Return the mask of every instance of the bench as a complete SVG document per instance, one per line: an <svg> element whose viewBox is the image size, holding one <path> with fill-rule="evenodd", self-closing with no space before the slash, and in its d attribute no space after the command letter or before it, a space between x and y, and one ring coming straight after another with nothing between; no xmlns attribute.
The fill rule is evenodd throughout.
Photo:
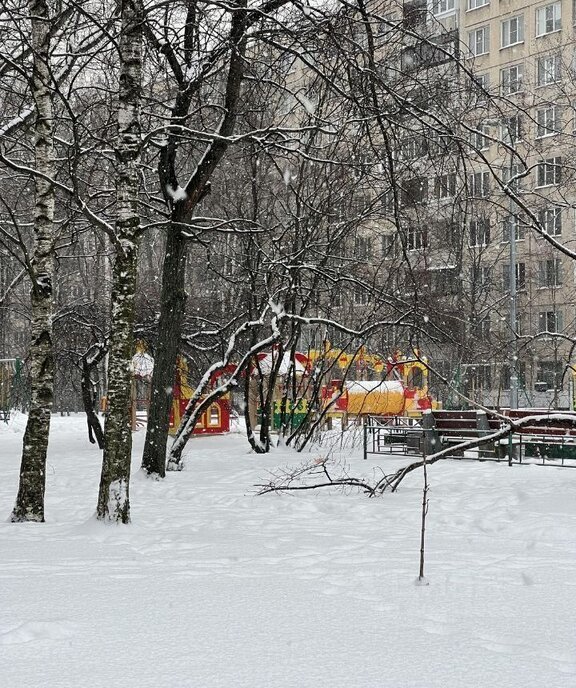
<svg viewBox="0 0 576 688"><path fill-rule="evenodd" d="M447 448L467 441L479 439L496 431L501 428L501 421L496 417L490 415L483 411L469 410L450 411L444 410L423 413L424 444L427 454L432 454ZM494 442L488 442L468 450L474 453L474 458L481 458L487 460L501 460ZM465 458L465 450L459 449L449 454L454 458Z"/></svg>

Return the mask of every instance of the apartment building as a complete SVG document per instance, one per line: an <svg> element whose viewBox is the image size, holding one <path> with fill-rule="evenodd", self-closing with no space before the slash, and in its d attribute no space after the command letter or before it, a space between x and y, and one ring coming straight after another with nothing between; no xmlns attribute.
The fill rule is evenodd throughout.
<svg viewBox="0 0 576 688"><path fill-rule="evenodd" d="M430 307L431 335L425 346L440 372L462 391L493 405L510 404L510 382L515 372L519 378L518 403L525 406L570 406L572 395L572 337L576 336L576 275L570 251L576 251L576 193L573 148L576 142L576 78L573 40L575 12L572 2L530 3L520 0L440 0L434 4L411 0L387 15L391 21L401 23L405 31L401 65L402 75L416 73L429 91L426 112L412 127L409 117L401 123L396 155L399 174L400 200L374 240L375 253L393 272L397 260L398 289L405 294L416 292L424 308ZM442 143L442 125L454 109L450 132ZM434 101L435 94L448 98L448 107Z"/></svg>

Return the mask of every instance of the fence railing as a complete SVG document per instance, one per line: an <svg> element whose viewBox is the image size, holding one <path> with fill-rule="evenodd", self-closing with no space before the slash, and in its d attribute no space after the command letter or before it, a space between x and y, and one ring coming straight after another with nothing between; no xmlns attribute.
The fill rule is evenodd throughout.
<svg viewBox="0 0 576 688"><path fill-rule="evenodd" d="M576 467L576 436L568 434L563 435L540 433L513 433L499 440L489 439L474 447L464 449L458 446L467 441L479 439L490 432L485 430L469 428L456 428L444 429L441 434L435 433L416 425L405 423L384 423L372 420L363 427L363 454L365 460L370 455L396 455L415 456L422 455L425 448L428 455L435 452L453 447L453 451L447 453L446 458L451 459L505 462L510 465L526 463L561 467Z"/></svg>

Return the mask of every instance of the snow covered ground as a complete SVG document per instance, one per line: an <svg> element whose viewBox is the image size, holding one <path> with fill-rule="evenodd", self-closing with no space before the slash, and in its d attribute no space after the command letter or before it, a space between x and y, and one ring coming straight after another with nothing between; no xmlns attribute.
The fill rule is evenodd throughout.
<svg viewBox="0 0 576 688"><path fill-rule="evenodd" d="M445 462L432 467L427 549L428 588L414 586L418 563L421 475L407 477L399 493L372 500L356 493L314 492L256 497L253 486L278 465L298 464L303 458L283 448L263 457L250 454L241 434L193 439L186 470L158 484L141 478L137 470L144 433L135 434L131 526L104 526L94 521L101 453L86 442L83 417L54 418L47 479L47 524L12 524L6 522L15 498L23 418L0 428L0 553L0 688L309 688L568 688L576 685L576 470L468 462ZM352 474L369 474L383 465L387 471L400 459L371 457L364 463L358 451L345 450Z"/></svg>

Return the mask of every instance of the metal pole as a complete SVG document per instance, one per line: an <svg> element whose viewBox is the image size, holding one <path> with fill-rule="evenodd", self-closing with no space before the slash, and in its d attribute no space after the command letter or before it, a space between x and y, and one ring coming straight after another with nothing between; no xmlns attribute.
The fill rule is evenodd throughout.
<svg viewBox="0 0 576 688"><path fill-rule="evenodd" d="M517 266L516 249L516 234L518 219L512 214L513 206L512 200L510 203L511 218L510 227L510 273L509 277L510 285L510 324L512 336L512 340L510 348L510 409L518 409L518 387L517 364L518 355L517 336L517 291L516 270ZM512 162L511 167L510 174L512 174Z"/></svg>

